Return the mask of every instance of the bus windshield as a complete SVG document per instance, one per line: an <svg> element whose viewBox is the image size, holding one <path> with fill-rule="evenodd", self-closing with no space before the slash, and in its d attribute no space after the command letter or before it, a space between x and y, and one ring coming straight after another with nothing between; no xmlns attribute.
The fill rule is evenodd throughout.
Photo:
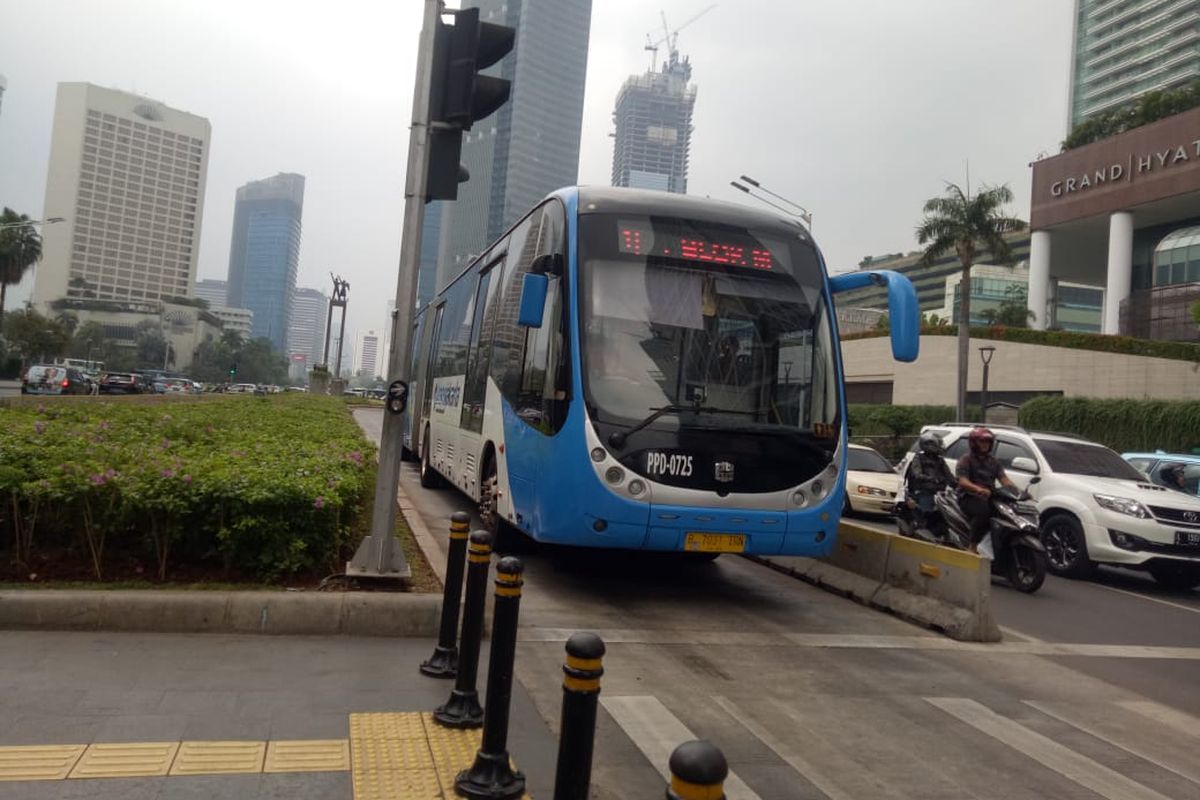
<svg viewBox="0 0 1200 800"><path fill-rule="evenodd" d="M795 233L755 231L716 223L631 215L595 214L581 216L580 247L584 372L589 408L599 422L633 426L666 405L702 410L704 415L673 414L662 417L662 425L696 425L733 429L786 427L830 439L837 436L838 391L828 306L822 293L824 278L814 250Z"/></svg>

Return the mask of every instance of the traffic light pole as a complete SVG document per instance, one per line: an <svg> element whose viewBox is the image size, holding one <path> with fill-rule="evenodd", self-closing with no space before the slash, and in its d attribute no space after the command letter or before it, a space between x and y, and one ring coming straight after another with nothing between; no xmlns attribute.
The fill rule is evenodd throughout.
<svg viewBox="0 0 1200 800"><path fill-rule="evenodd" d="M430 89L435 35L442 8L442 0L425 0L422 31L419 44L406 176L404 216L394 315L387 374L390 382L399 379L411 384L409 377L412 323L416 297L422 230L426 201L430 130ZM394 538L404 416L387 410L384 414L370 535L364 539L346 570L346 575L381 578L404 579L411 577L411 570Z"/></svg>

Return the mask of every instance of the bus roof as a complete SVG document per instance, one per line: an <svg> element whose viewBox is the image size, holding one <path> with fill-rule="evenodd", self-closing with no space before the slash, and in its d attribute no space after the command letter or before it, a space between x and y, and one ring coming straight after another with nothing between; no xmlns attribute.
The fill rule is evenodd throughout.
<svg viewBox="0 0 1200 800"><path fill-rule="evenodd" d="M769 227L800 235L801 239L808 240L808 234L799 222L783 214L766 209L760 209L725 201L666 192L618 187L582 186L577 188L579 203L579 214L602 213L636 213L661 215L708 222L721 222L758 228Z"/></svg>

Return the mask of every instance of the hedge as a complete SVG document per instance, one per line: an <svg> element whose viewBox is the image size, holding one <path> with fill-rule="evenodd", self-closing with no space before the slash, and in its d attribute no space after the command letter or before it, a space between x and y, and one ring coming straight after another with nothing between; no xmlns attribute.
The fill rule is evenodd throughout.
<svg viewBox="0 0 1200 800"><path fill-rule="evenodd" d="M955 406L926 405L898 406L894 405L852 404L848 406L848 424L854 436L902 435L916 435L923 426L940 424L957 418Z"/></svg>
<svg viewBox="0 0 1200 800"><path fill-rule="evenodd" d="M977 326L970 329L971 338L1004 341L1122 354L1162 358L1200 363L1200 344L1184 342L1171 342L1139 339L1131 337L1064 331L1054 331L1002 326ZM952 326L926 326L921 327L921 336L957 336L957 328ZM885 332L868 331L841 336L845 341L886 336Z"/></svg>
<svg viewBox="0 0 1200 800"><path fill-rule="evenodd" d="M1115 400L1078 398L1043 397L1030 400L1020 407L1019 422L1025 429L1071 433L1105 445L1119 452L1163 450L1167 452L1187 453L1200 446L1200 401Z"/></svg>
<svg viewBox="0 0 1200 800"><path fill-rule="evenodd" d="M160 580L167 577L172 563L205 564L234 576L273 580L335 566L350 543L352 526L368 513L374 481L374 451L340 399L297 394L267 396L214 396L191 399L138 397L129 402L81 398L17 402L0 407L0 545L14 562L26 566L38 552L63 552L89 565L101 581L114 557L151 563Z"/></svg>

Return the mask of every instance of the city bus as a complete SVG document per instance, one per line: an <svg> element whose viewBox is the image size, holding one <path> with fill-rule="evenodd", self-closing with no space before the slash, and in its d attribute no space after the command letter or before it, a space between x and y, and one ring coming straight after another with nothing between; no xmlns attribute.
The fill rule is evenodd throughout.
<svg viewBox="0 0 1200 800"><path fill-rule="evenodd" d="M504 541L519 542L516 531L539 542L585 547L820 556L830 553L843 503L848 431L833 293L874 283L887 286L893 357L906 362L917 357L919 312L913 285L899 273L862 271L829 279L820 252L805 227L785 216L709 199L632 189L575 187L555 191L483 252L415 317L403 453L418 462L423 487L451 484L477 502L483 523Z"/></svg>

